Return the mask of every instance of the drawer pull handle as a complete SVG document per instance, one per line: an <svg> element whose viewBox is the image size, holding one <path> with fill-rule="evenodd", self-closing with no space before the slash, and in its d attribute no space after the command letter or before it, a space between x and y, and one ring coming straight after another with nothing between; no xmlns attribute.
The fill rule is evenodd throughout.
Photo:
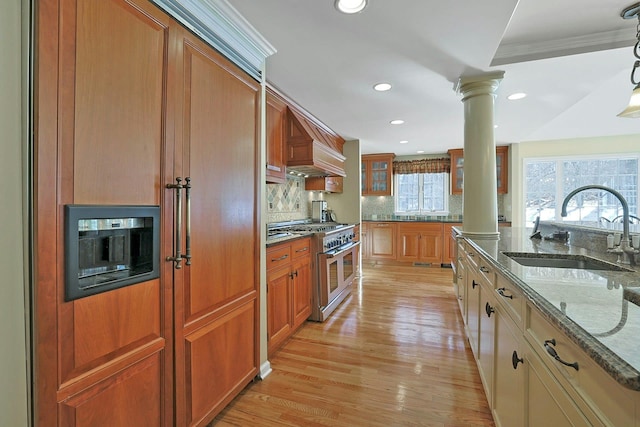
<svg viewBox="0 0 640 427"><path fill-rule="evenodd" d="M557 361L566 366L573 367L577 371L579 370L579 366L577 362L570 363L562 360L554 348L556 344L555 338L550 340L544 340L544 346L549 355L550 355Z"/></svg>
<svg viewBox="0 0 640 427"><path fill-rule="evenodd" d="M287 258L288 258L288 254L286 254L278 258L271 259L272 262L275 262L283 260Z"/></svg>
<svg viewBox="0 0 640 427"><path fill-rule="evenodd" d="M485 266L481 266L479 269L481 272L486 273L490 273L490 270L486 267Z"/></svg>
<svg viewBox="0 0 640 427"><path fill-rule="evenodd" d="M505 294L506 288L502 287L504 288L498 288L497 291L499 294L500 295L505 298L513 299L513 295L507 295Z"/></svg>
<svg viewBox="0 0 640 427"><path fill-rule="evenodd" d="M512 365L514 370L517 369L518 365L518 363L524 363L524 362L523 358L519 358L516 350L514 350L512 356Z"/></svg>
<svg viewBox="0 0 640 427"><path fill-rule="evenodd" d="M468 256L473 257L475 256L475 253L471 252L468 252Z"/></svg>
<svg viewBox="0 0 640 427"><path fill-rule="evenodd" d="M488 317L490 318L492 313L495 313L495 308L491 307L489 303L487 302L485 306L485 311Z"/></svg>
<svg viewBox="0 0 640 427"><path fill-rule="evenodd" d="M296 253L308 251L310 249L307 247L303 247L305 248L298 249L297 248Z"/></svg>
<svg viewBox="0 0 640 427"><path fill-rule="evenodd" d="M475 282L475 280L472 280L472 286L473 290L477 285L478 287L478 283Z"/></svg>

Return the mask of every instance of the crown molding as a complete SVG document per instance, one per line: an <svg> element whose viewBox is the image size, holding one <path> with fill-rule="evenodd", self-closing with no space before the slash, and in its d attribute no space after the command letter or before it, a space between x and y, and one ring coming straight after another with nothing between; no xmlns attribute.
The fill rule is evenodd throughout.
<svg viewBox="0 0 640 427"><path fill-rule="evenodd" d="M262 72L266 58L277 51L235 8L225 0L150 0L177 20L255 78L261 80Z"/></svg>
<svg viewBox="0 0 640 427"><path fill-rule="evenodd" d="M615 49L623 47L633 46L637 41L630 32L625 30L615 30L611 31L603 32L547 41L528 43L508 43L500 45L491 63L491 66L496 66L542 59L585 53L603 50Z"/></svg>

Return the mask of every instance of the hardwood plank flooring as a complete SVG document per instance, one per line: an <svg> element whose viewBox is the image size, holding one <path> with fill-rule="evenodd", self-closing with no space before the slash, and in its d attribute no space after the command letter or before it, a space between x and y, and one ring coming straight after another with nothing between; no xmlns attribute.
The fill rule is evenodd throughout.
<svg viewBox="0 0 640 427"><path fill-rule="evenodd" d="M270 360L273 372L263 380L251 384L210 424L216 426L361 426L494 426L493 421L468 342L465 337L463 323L453 291L450 269L402 266L364 265L361 279L354 283L352 293L325 323L307 322Z"/></svg>

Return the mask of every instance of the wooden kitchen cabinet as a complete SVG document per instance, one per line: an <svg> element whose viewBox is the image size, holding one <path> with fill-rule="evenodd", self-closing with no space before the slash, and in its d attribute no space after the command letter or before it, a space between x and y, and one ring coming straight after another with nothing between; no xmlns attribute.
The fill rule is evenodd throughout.
<svg viewBox="0 0 640 427"><path fill-rule="evenodd" d="M448 152L451 162L451 194L461 195L463 188L463 170L464 162L463 149L450 149ZM508 146L497 146L496 151L497 192L499 194L508 194Z"/></svg>
<svg viewBox="0 0 640 427"><path fill-rule="evenodd" d="M320 191L334 193L343 193L343 177L339 176L328 176L326 177L310 177L305 179L305 191Z"/></svg>
<svg viewBox="0 0 640 427"><path fill-rule="evenodd" d="M268 352L270 356L307 320L311 313L311 243L309 237L289 242L285 242L268 248L266 253L267 263L267 328Z"/></svg>
<svg viewBox="0 0 640 427"><path fill-rule="evenodd" d="M43 426L152 425L204 426L258 374L259 346L260 239L258 205L260 161L260 84L149 1L101 1L45 0L37 10L37 86L33 102L38 111L34 197L39 205L34 220L40 225L34 239L34 262L39 273L34 284L34 424ZM64 239L51 236L51 230L64 230L64 204L105 205L143 205L160 207L158 278L71 301L64 301ZM183 259L179 270L167 257L186 253L187 211L190 219L191 263ZM182 187L182 210L177 211L176 183L184 184L190 176L189 200ZM183 237L180 248L173 247L178 232Z"/></svg>
<svg viewBox="0 0 640 427"><path fill-rule="evenodd" d="M285 136L286 104L284 100L267 87L266 92L266 182L270 183L283 184L286 180L285 147Z"/></svg>
<svg viewBox="0 0 640 427"><path fill-rule="evenodd" d="M413 223L399 223L397 227L398 228L397 235L398 240L397 245L398 251L397 256L397 260L407 262L435 264L440 265L442 261L443 239L443 223L427 223L415 222Z"/></svg>
<svg viewBox="0 0 640 427"><path fill-rule="evenodd" d="M396 260L396 247L397 243L396 239L397 229L397 224L392 222L370 222L367 227L368 251L369 259L390 260Z"/></svg>
<svg viewBox="0 0 640 427"><path fill-rule="evenodd" d="M445 265L453 265L455 261L456 253L456 240L452 234L452 228L455 227L462 228L462 223L443 223L443 231L442 236L443 244L442 259L441 263Z"/></svg>
<svg viewBox="0 0 640 427"><path fill-rule="evenodd" d="M395 156L393 153L378 154L366 155L361 156L361 195L366 196L380 195L384 196L388 196L392 195L393 164L393 160Z"/></svg>

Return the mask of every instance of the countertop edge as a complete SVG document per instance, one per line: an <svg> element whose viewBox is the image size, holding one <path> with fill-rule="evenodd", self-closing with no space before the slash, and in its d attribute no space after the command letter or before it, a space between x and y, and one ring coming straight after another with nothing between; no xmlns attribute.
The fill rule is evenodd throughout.
<svg viewBox="0 0 640 427"><path fill-rule="evenodd" d="M464 238L467 242L485 258L506 278L513 284L521 289L526 299L533 304L548 321L565 333L567 337L585 351L589 357L621 385L632 390L640 391L640 372L634 368L627 362L593 337L581 327L565 315L537 293L526 284L480 247L472 239ZM640 295L635 296L640 299Z"/></svg>

